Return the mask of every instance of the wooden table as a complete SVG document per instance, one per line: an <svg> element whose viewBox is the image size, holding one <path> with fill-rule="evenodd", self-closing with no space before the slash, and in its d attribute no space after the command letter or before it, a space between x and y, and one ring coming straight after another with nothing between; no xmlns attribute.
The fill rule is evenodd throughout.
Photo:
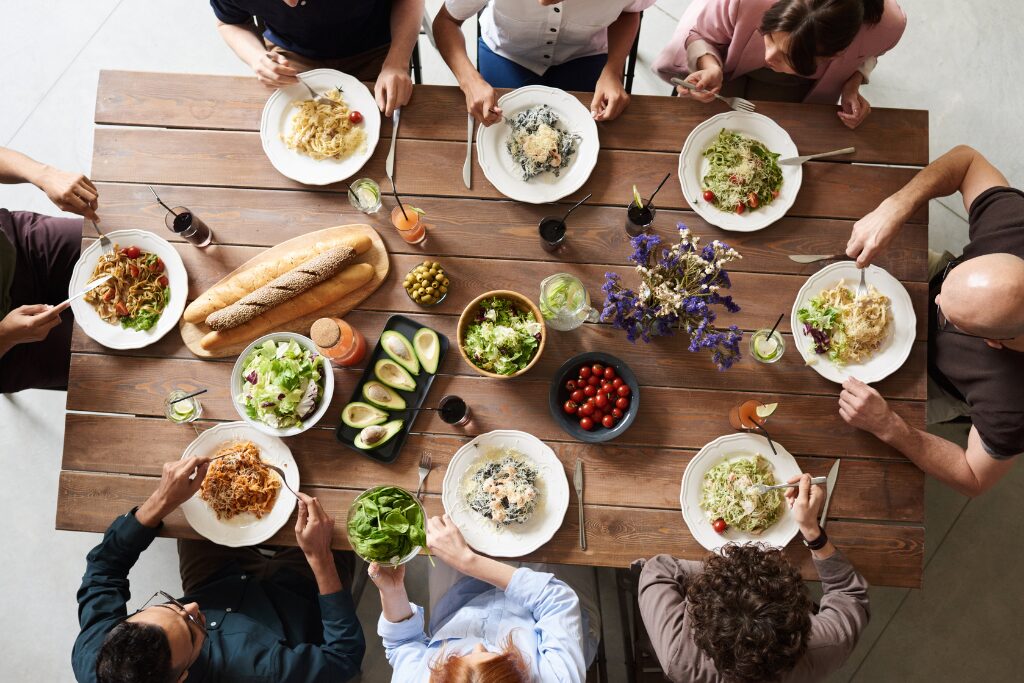
<svg viewBox="0 0 1024 683"><path fill-rule="evenodd" d="M538 365L526 377L504 383L475 376L452 348L439 371L433 395L456 392L470 403L475 419L464 433L428 413L419 415L399 461L384 466L339 447L332 430L360 372L337 368L334 401L321 426L287 440L302 471L304 489L321 498L336 517L335 546L345 548L344 513L358 491L383 482L415 488L419 453L430 453L436 468L427 481L426 508L438 514L444 467L455 450L472 435L500 428L525 430L550 443L570 473L576 458L585 460L588 551L578 549L577 514L571 509L557 535L530 559L621 567L638 557L664 552L693 559L704 555L680 518L680 479L688 461L705 443L729 431L728 407L751 397L780 402L772 433L814 475L825 474L837 456L844 460L830 511L829 535L874 585L920 586L923 549L923 474L898 452L845 424L837 414L837 387L806 367L792 347L780 363L768 367L746 359L727 372L716 371L708 355L687 353L685 335L634 346L608 324L596 324L571 333L553 333ZM538 245L536 224L553 209L503 200L475 166L471 191L461 181L466 131L462 96L454 87L420 86L403 114L397 151L396 178L409 202L426 210L432 229L425 247L407 246L387 222L387 210L370 219L390 249L394 276L347 318L374 341L391 312L402 312L454 338L457 316L470 299L486 289L509 288L536 297L541 279L556 271L572 272L597 294L606 271L628 272L629 249L622 227L631 184L650 189L677 166L678 151L692 127L722 108L674 98L637 96L621 120L599 126L602 148L590 182L567 202L592 191L593 199L573 217L567 250L551 256ZM262 249L308 231L368 219L351 208L341 185L307 188L278 174L263 154L257 131L267 91L252 78L104 71L99 79L93 171L105 230L141 227L172 240L146 182L169 203L191 207L213 227L216 244L205 250L175 242L188 270L192 297ZM706 239L725 239L744 255L732 270L733 294L743 312L725 318L748 331L771 324L785 310L782 328L789 340L788 312L799 286L820 266L794 264L787 253L842 253L853 222L910 179L928 159L927 112L877 109L857 132L842 127L831 107L764 103L757 107L789 131L803 154L855 145L853 158L806 164L802 191L788 217L760 233L726 233L711 227L690 211L674 177L658 195L657 233L669 238L680 220ZM162 463L177 458L196 433L162 418L162 399L173 387L208 386L200 428L237 419L228 390L232 358L209 362L192 357L175 331L150 347L125 353L105 349L75 330L56 525L61 529L99 531L154 490ZM588 446L568 439L547 412L548 381L560 363L580 350L603 350L626 360L643 384L643 408L631 429L609 446ZM877 387L908 422L923 427L926 378L926 211L919 212L879 262L907 285L918 316L918 337L907 364ZM452 292L443 304L425 313L407 298L398 280L427 254L442 259L452 279ZM361 173L387 185L383 170L391 124L384 121L380 145ZM179 510L167 518L162 534L183 538L196 537ZM788 551L809 578L815 574L806 549L793 543ZM271 542L294 544L292 525L286 524Z"/></svg>

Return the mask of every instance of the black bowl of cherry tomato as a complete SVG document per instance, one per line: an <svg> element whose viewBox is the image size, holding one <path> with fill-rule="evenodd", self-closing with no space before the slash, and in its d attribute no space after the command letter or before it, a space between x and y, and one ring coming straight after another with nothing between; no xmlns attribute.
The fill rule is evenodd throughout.
<svg viewBox="0 0 1024 683"><path fill-rule="evenodd" d="M560 367L549 390L549 405L552 415L565 432L581 442L598 443L615 439L630 427L639 409L639 385L636 377L625 363L611 355L599 352L588 352L572 357Z"/></svg>

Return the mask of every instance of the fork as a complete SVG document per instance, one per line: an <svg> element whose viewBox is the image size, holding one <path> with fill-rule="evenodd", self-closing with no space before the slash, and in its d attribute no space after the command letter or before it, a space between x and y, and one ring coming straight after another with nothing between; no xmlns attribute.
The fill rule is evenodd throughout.
<svg viewBox="0 0 1024 683"><path fill-rule="evenodd" d="M111 251L112 247L112 244L108 237L99 229L95 221L90 219L90 222L98 235L101 249L104 253Z"/></svg>
<svg viewBox="0 0 1024 683"><path fill-rule="evenodd" d="M714 93L715 98L723 102L735 111L754 112L756 108L754 104L748 100L737 97L724 97ZM702 90L678 77L672 77L671 83L685 88L692 91L708 94L707 91Z"/></svg>
<svg viewBox="0 0 1024 683"><path fill-rule="evenodd" d="M306 87L316 104L322 104L339 105L340 103L328 97L322 93L318 93L305 81L300 77L296 77L302 85Z"/></svg>
<svg viewBox="0 0 1024 683"><path fill-rule="evenodd" d="M866 283L866 268L860 268L860 278L858 286L857 285L856 296L858 298L862 298L868 296L868 289Z"/></svg>
<svg viewBox="0 0 1024 683"><path fill-rule="evenodd" d="M750 490L762 495L768 491L775 489L793 488L799 486L799 482L789 483L769 486L762 483L754 484L750 487ZM823 476L812 478L811 483L813 485L825 485L827 482L827 477Z"/></svg>
<svg viewBox="0 0 1024 683"><path fill-rule="evenodd" d="M298 494L288 483L284 471L280 468L274 465L264 462L263 464L270 469L274 471L279 475L284 487L294 494L297 499L300 498Z"/></svg>
<svg viewBox="0 0 1024 683"><path fill-rule="evenodd" d="M415 497L420 498L425 480L431 470L432 466L431 455L424 453L421 457L418 471L419 477L419 482Z"/></svg>

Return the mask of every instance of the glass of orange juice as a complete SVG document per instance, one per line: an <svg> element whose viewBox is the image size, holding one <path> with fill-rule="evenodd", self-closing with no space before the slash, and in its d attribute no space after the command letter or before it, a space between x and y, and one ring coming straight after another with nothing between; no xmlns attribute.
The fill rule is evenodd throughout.
<svg viewBox="0 0 1024 683"><path fill-rule="evenodd" d="M410 206L406 206L403 213L403 206L395 206L391 213L391 220L394 226L398 231L403 240L410 244L419 244L425 239L426 235L425 226L421 219L421 212Z"/></svg>
<svg viewBox="0 0 1024 683"><path fill-rule="evenodd" d="M778 405L777 403L765 404L758 400L748 400L740 404L734 406L730 409L729 416L730 423L733 428L740 431L759 431L766 437L773 452L777 453L774 444L764 426L769 416L774 412Z"/></svg>

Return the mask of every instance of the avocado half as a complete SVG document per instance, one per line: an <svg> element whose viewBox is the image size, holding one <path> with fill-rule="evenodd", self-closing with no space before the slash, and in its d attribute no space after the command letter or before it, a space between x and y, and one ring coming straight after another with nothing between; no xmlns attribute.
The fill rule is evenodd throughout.
<svg viewBox="0 0 1024 683"><path fill-rule="evenodd" d="M429 328L421 328L415 334L413 338L413 347L416 355L422 367L427 373L432 374L436 373L438 365L440 352L440 341L435 331Z"/></svg>
<svg viewBox="0 0 1024 683"><path fill-rule="evenodd" d="M341 418L343 423L350 427L361 429L369 426L382 424L387 421L389 416L387 412L367 403L361 402L353 402L346 405L341 412Z"/></svg>
<svg viewBox="0 0 1024 683"><path fill-rule="evenodd" d="M383 445L392 439L402 428L404 421L399 419L388 422L386 424L369 426L361 430L356 436L354 440L354 445L358 448L366 450L374 449Z"/></svg>
<svg viewBox="0 0 1024 683"><path fill-rule="evenodd" d="M380 338L380 344L387 355L404 368L412 375L418 375L420 370L420 364L413 347L409 340L402 334L393 330L388 330L383 332Z"/></svg>
<svg viewBox="0 0 1024 683"><path fill-rule="evenodd" d="M363 397L372 405L387 410L393 411L404 410L406 407L406 402L395 390L379 382L370 380L363 385L362 390Z"/></svg>
<svg viewBox="0 0 1024 683"><path fill-rule="evenodd" d="M375 365L375 375L381 382L395 389L406 391L414 391L416 387L416 382L406 369L393 360L385 358L378 361Z"/></svg>

